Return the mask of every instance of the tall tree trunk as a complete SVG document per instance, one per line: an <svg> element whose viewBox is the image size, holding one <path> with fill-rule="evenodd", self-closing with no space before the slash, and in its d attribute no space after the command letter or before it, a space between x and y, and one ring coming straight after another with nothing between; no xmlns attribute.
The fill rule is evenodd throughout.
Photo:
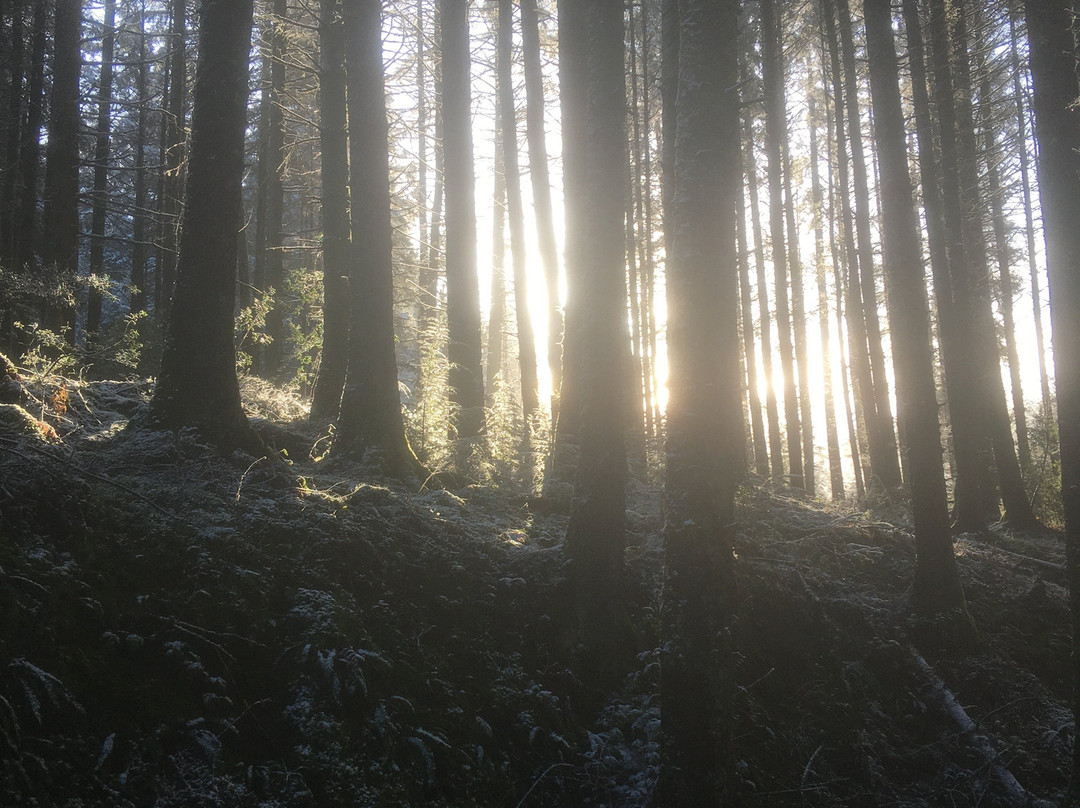
<svg viewBox="0 0 1080 808"><path fill-rule="evenodd" d="M82 19L82 0L58 0L54 8L54 57L48 145L46 161L44 223L42 245L42 259L44 264L55 269L59 278L74 276L78 269L79 215L79 138L81 125L79 113L79 78L81 63L80 34ZM44 321L46 326L58 332L66 327L68 341L74 342L74 304L58 296L46 306Z"/></svg>
<svg viewBox="0 0 1080 808"><path fill-rule="evenodd" d="M106 219L108 207L108 183L112 118L113 67L115 36L115 0L103 0L103 33L101 47L101 62L98 86L98 111L95 136L93 183L92 191L91 236L89 248L89 269L92 276L107 277L105 264ZM88 348L91 344L102 323L102 294L99 288L92 285L89 291L86 327Z"/></svg>
<svg viewBox="0 0 1080 808"><path fill-rule="evenodd" d="M506 286L505 269L506 247L505 239L507 198L506 189L506 171L501 108L497 103L495 112L493 200L492 213L492 275L488 326L486 388L489 403L493 403L497 384L505 382L506 376L504 371L506 314Z"/></svg>
<svg viewBox="0 0 1080 808"><path fill-rule="evenodd" d="M29 86L26 102L27 106L26 121L21 140L18 171L20 183L17 202L17 225L13 247L16 267L23 268L32 262L36 246L36 237L38 230L38 180L40 173L40 134L44 116L45 58L48 25L46 21L48 5L46 0L35 0L34 4Z"/></svg>
<svg viewBox="0 0 1080 808"><path fill-rule="evenodd" d="M184 152L187 52L186 0L173 0L167 60L168 82L167 102L163 111L163 137L164 159L163 191L159 198L159 209L162 219L161 248L158 254L156 283L160 283L160 291L154 299L161 307L158 311L168 310L175 282L179 228L182 210L181 205L184 183L183 175L185 162Z"/></svg>
<svg viewBox="0 0 1080 808"><path fill-rule="evenodd" d="M345 38L340 0L320 0L320 56L319 91L323 238L323 342L319 372L311 404L311 418L316 419L335 418L338 414L347 371L349 333L349 281L352 259L350 226L349 222Z"/></svg>
<svg viewBox="0 0 1080 808"><path fill-rule="evenodd" d="M761 38L763 81L766 110L765 122L772 261L774 270L774 288L778 344L784 381L784 403L789 463L789 482L795 488L804 488L803 450L788 291L788 268L784 221L782 144L787 124L781 39L781 26L774 0L761 0Z"/></svg>
<svg viewBox="0 0 1080 808"><path fill-rule="evenodd" d="M260 166L260 175L266 181L265 198L265 274L263 291L274 289L274 300L266 316L265 330L268 341L261 352L260 372L264 377L273 378L280 370L284 355L284 314L282 306L284 274L284 189L283 172L287 156L285 148L284 98L286 75L286 55L287 39L284 29L287 11L286 0L273 0L273 13L270 25L270 76L266 147L259 159L267 161L266 167Z"/></svg>
<svg viewBox="0 0 1080 808"><path fill-rule="evenodd" d="M760 220L757 167L755 158L752 121L749 110L743 118L744 134L743 141L746 147L745 168L749 198L756 275L762 360L762 370L765 378L766 392L766 412L768 427L768 443L770 462L770 475L774 481L780 481L784 475L784 462L777 400L773 372L773 359L769 304L764 255L764 242Z"/></svg>
<svg viewBox="0 0 1080 808"><path fill-rule="evenodd" d="M1065 536L1070 607L1073 625L1072 665L1074 681L1080 681L1080 229L1076 224L1080 219L1080 112L1075 103L1080 87L1077 80L1072 16L1065 0L1025 0L1030 48L1030 63L1034 91L1035 133L1039 148L1037 167L1048 265L1061 464L1061 487L1065 521ZM1069 788L1069 805L1080 799L1080 743L1074 743L1072 776ZM1073 714L1080 717L1080 689L1073 689Z"/></svg>
<svg viewBox="0 0 1080 808"><path fill-rule="evenodd" d="M350 286L350 321L347 376L342 398L334 451L356 457L373 456L388 474L399 477L419 476L424 479L423 470L406 441L402 416L395 351L391 205L387 115L385 103L381 0L343 0L349 130L349 172L352 244Z"/></svg>
<svg viewBox="0 0 1080 808"><path fill-rule="evenodd" d="M827 287L827 274L824 255L823 208L823 198L820 177L817 126L818 122L815 96L812 86L807 91L811 181L811 196L813 207L813 216L815 269L818 297L818 322L822 369L826 437L830 476L830 492L833 500L838 501L844 499L844 481L835 409L833 373L830 344L829 298Z"/></svg>
<svg viewBox="0 0 1080 808"><path fill-rule="evenodd" d="M24 17L27 11L20 2L10 11L11 21L6 41L2 40L7 50L5 75L7 80L4 90L6 105L0 124L0 148L4 149L0 163L0 262L9 267L15 263L15 252L17 215L16 198L19 176L19 149L21 141L26 74L30 72L24 38ZM0 25L6 15L0 10Z"/></svg>
<svg viewBox="0 0 1080 808"><path fill-rule="evenodd" d="M136 76L136 95L138 106L136 130L133 229L133 241L131 261L129 311L133 314L144 313L147 307L146 266L149 253L147 208L148 186L146 159L146 148L148 137L148 72L145 3L137 13L137 29L139 66Z"/></svg>
<svg viewBox="0 0 1080 808"><path fill-rule="evenodd" d="M513 0L498 0L497 71L497 94L501 118L503 153L512 260L522 402L527 434L529 421L536 415L539 405L535 339L529 307L527 261L525 242L525 229L517 144L517 120L512 81L513 25Z"/></svg>
<svg viewBox="0 0 1080 808"><path fill-rule="evenodd" d="M857 397L856 410L863 413L870 459L870 469L879 486L889 487L888 480L899 484L899 465L891 438L892 428L877 412L876 396L867 338L867 331L853 223L851 215L841 215L842 237L846 266L844 289L845 319L849 336L849 359ZM836 149L837 199L846 199L851 189L849 175L847 125L845 114L845 93L837 30L834 0L821 0L821 15L824 22L826 46L829 53L834 102L834 125ZM867 489L872 485L871 476L867 473L865 483Z"/></svg>
<svg viewBox="0 0 1080 808"><path fill-rule="evenodd" d="M1047 368L1039 271L1036 258L1037 254L1030 175L1030 162L1028 150L1027 121L1014 14L1010 7L1009 25L1010 29L1010 55L1012 70L1013 101L1016 107L1018 151L1025 222L1025 232L1034 324L1042 406L1044 413L1048 415L1052 412L1052 399Z"/></svg>
<svg viewBox="0 0 1080 808"><path fill-rule="evenodd" d="M574 494L565 541L578 635L585 649L583 664L587 677L606 679L622 666L627 640L623 614L623 555L625 543L625 489L627 473L625 439L628 352L624 250L625 180L627 169L627 145L623 53L624 33L622 0L569 1L579 26L575 45L581 46L568 65L568 78L581 90L571 98L573 127L568 136L580 138L570 169L584 172L576 178L582 234L589 234L567 256L568 299L566 356L582 386L574 393L580 450L575 477Z"/></svg>
<svg viewBox="0 0 1080 808"><path fill-rule="evenodd" d="M769 459L760 396L756 351L752 293L750 281L746 226L745 198L741 188L736 197L736 230L744 363L746 368L747 389L755 472L762 477L769 477Z"/></svg>
<svg viewBox="0 0 1080 808"><path fill-rule="evenodd" d="M977 353L982 406L986 407L986 423L997 469L1005 521L1017 529L1035 529L1038 524L1026 493L1009 417L1001 371L996 330L991 304L989 269L983 221L983 206L977 197L979 186L977 137L972 99L974 92L969 55L968 8L965 0L956 0L951 40L956 54L956 100L958 143L960 154L961 197L963 201L963 238L968 252L973 311L974 342Z"/></svg>
<svg viewBox="0 0 1080 808"><path fill-rule="evenodd" d="M844 80L849 142L851 153L857 248L851 259L852 270L857 264L858 276L849 272L849 284L861 297L861 310L854 310L849 303L848 318L850 324L853 316L863 317L871 375L872 403L863 398L863 405L870 442L871 464L878 482L886 491L900 486L901 479L878 312L877 290L873 257L873 247L870 224L870 203L862 136L851 15L848 0L837 0L838 28Z"/></svg>
<svg viewBox="0 0 1080 808"><path fill-rule="evenodd" d="M656 804L671 806L727 805L733 800L733 750L731 732L732 659L727 637L734 596L734 499L743 452L739 401L737 313L738 278L734 200L739 191L737 24L739 3L711 0L681 0L680 5L680 52L676 142L675 207L669 215L668 336L670 362L667 454L664 605L662 616L665 650L661 673L661 769Z"/></svg>
<svg viewBox="0 0 1080 808"><path fill-rule="evenodd" d="M204 438L226 450L238 448L261 454L264 447L249 425L240 400L234 341L235 269L244 156L244 137L247 124L248 70L252 24L252 0L203 0L191 132L191 144L177 280L160 375L150 405L151 419L158 425L173 429L193 426Z"/></svg>
<svg viewBox="0 0 1080 808"><path fill-rule="evenodd" d="M453 432L462 449L480 434L483 426L484 381L482 373L481 324L476 254L476 231L474 165L472 141L470 72L471 62L467 0L440 0L442 55L442 97L446 238L445 256L451 403L454 407Z"/></svg>
<svg viewBox="0 0 1080 808"><path fill-rule="evenodd" d="M901 439L906 457L907 483L913 518L917 556L913 597L916 613L929 616L965 606L952 545L934 375L929 312L920 241L909 173L906 137L899 88L899 71L893 38L891 0L867 0L864 4L868 56L880 174L883 258L887 273L889 322L891 329Z"/></svg>
<svg viewBox="0 0 1080 808"><path fill-rule="evenodd" d="M530 173L537 232L538 248L544 272L548 338L548 360L553 398L552 417L557 415L556 405L561 387L563 318L559 289L559 266L555 232L545 128L545 106L539 42L539 23L536 0L520 0L522 38L527 112L526 123Z"/></svg>
<svg viewBox="0 0 1080 808"><path fill-rule="evenodd" d="M1014 312L1014 281L1011 265L1011 250L1008 240L1006 217L1004 209L1004 196L999 167L1001 153L994 129L995 125L989 103L991 91L989 74L983 64L980 86L980 123L983 139L983 158L985 162L992 230L994 238L994 256L997 266L1000 298L999 303L1002 316L1006 356L1010 377L1010 387L1016 433L1016 447L1021 470L1026 472L1030 468L1031 456L1025 403L1022 385Z"/></svg>

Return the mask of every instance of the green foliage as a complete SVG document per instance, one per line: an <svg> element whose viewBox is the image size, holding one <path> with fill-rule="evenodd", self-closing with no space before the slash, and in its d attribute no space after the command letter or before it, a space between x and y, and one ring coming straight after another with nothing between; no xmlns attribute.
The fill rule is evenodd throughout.
<svg viewBox="0 0 1080 808"><path fill-rule="evenodd" d="M318 360L323 340L323 315L322 311L323 295L322 275L309 267L289 273L283 284L283 302L285 309L286 337L291 353L286 361L290 367L295 369L289 385L297 387L304 396L309 395L317 378Z"/></svg>
<svg viewBox="0 0 1080 808"><path fill-rule="evenodd" d="M409 392L411 400L404 411L406 433L411 446L425 465L434 470L452 466L453 448L449 426L452 421L452 410L448 380L449 364L442 347L446 344L446 320L439 312L431 320L431 324L419 334L419 356L417 368L418 380Z"/></svg>
<svg viewBox="0 0 1080 808"><path fill-rule="evenodd" d="M255 292L252 304L241 309L235 320L235 339L240 348L237 352L237 369L239 373L251 372L257 346L269 344L272 340L266 333L266 318L275 305L275 291L272 287L263 292Z"/></svg>
<svg viewBox="0 0 1080 808"><path fill-rule="evenodd" d="M1064 516L1061 498L1061 471L1058 429L1054 408L1040 405L1033 413L1028 422L1032 457L1031 466L1027 471L1026 487L1034 509L1038 517L1049 527L1061 529L1064 525Z"/></svg>

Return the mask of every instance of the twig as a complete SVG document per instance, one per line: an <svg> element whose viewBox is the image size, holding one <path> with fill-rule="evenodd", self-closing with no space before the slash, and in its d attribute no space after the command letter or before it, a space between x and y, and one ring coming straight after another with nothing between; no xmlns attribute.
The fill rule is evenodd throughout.
<svg viewBox="0 0 1080 808"><path fill-rule="evenodd" d="M523 796L520 801L516 804L515 808L520 808L525 802L528 797L536 787L544 778L549 773L553 770L560 767L567 767L574 768L574 764L566 763L556 763L548 767L532 784Z"/></svg>

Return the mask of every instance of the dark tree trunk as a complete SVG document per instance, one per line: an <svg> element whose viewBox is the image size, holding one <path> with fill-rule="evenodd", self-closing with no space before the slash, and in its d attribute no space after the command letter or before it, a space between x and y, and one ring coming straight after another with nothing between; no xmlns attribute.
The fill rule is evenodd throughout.
<svg viewBox="0 0 1080 808"><path fill-rule="evenodd" d="M81 63L80 34L82 19L82 0L58 0L54 8L54 57L48 145L46 162L44 226L42 245L42 260L45 265L55 269L59 276L74 276L78 269L79 213L79 78ZM55 331L67 328L67 340L74 342L74 305L66 300L56 299L46 305L44 324Z"/></svg>
<svg viewBox="0 0 1080 808"><path fill-rule="evenodd" d="M503 155L512 260L522 402L527 431L529 422L536 415L539 405L535 339L528 302L528 281L524 218L517 144L517 119L512 80L513 30L513 0L498 0L497 69L497 93L501 119Z"/></svg>
<svg viewBox="0 0 1080 808"><path fill-rule="evenodd" d="M762 356L762 368L766 386L766 410L771 477L777 482L784 477L784 464L781 434L775 386L773 382L773 366L769 300L767 288L763 236L760 222L757 165L754 155L752 119L748 110L743 120L746 149L745 169L749 198L758 298L760 335Z"/></svg>
<svg viewBox="0 0 1080 808"><path fill-rule="evenodd" d="M540 55L539 28L536 0L520 0L527 115L527 138L532 191L536 220L538 247L544 271L548 332L548 358L553 396L553 404L557 401L561 387L563 314L559 292L559 266L555 233L544 119L545 107ZM557 416L557 408L553 405L552 418Z"/></svg>
<svg viewBox="0 0 1080 808"><path fill-rule="evenodd" d="M9 267L15 263L16 226L17 222L16 194L18 183L19 152L25 93L24 88L29 68L24 38L24 17L27 11L21 2L10 10L11 23L6 38L0 33L0 45L7 51L2 73L6 79L6 85L3 89L5 105L0 123L0 148L4 149L0 162L0 262ZM0 9L0 27L7 13Z"/></svg>
<svg viewBox="0 0 1080 808"><path fill-rule="evenodd" d="M1072 661L1074 682L1080 681L1080 228L1076 227L1080 217L1080 111L1074 102L1080 93L1076 72L1076 48L1072 28L1072 17L1066 0L1025 0L1034 91L1035 133L1039 147L1038 173L1048 265L1061 464L1061 487L1065 521L1065 535L1070 605L1073 624L1073 648ZM1069 791L1070 805L1080 799L1080 743L1074 743L1072 776ZM1073 716L1080 715L1080 687L1073 694Z"/></svg>
<svg viewBox="0 0 1080 808"><path fill-rule="evenodd" d="M877 396L867 332L867 323L852 216L841 215L843 243L847 266L844 288L845 318L849 335L849 358L857 397L856 408L862 411L869 451L871 472L864 483L868 489L872 484L871 475L877 478L876 485L887 488L900 485L899 465L892 431L891 416L888 420L877 410ZM837 199L846 199L852 187L849 178L847 124L844 113L845 91L833 0L821 0L821 10L830 62L833 89L835 138L837 153ZM862 206L868 206L868 201L856 192L856 199L863 199ZM859 120L856 98L855 121ZM850 28L850 14L846 25Z"/></svg>
<svg viewBox="0 0 1080 808"><path fill-rule="evenodd" d="M481 322L477 269L474 164L472 143L470 69L471 65L467 0L440 0L442 55L442 96L446 247L445 251L448 336L449 384L453 414L453 431L462 451L483 429L484 382L482 373Z"/></svg>
<svg viewBox="0 0 1080 808"><path fill-rule="evenodd" d="M999 305L1002 316L1003 333L1010 378L1010 389L1016 433L1016 447L1021 470L1025 472L1030 468L1031 455L1015 325L1014 308L1015 285L1011 264L1011 250L1008 240L1006 215L1004 209L1004 195L999 166L1001 152L994 129L990 99L991 90L989 74L984 63L980 83L980 126L983 138L983 148L994 245L994 257L997 267L999 286Z"/></svg>
<svg viewBox="0 0 1080 808"><path fill-rule="evenodd" d="M150 406L151 419L159 426L174 429L193 426L204 438L224 449L240 448L260 454L263 450L242 409L236 373L234 336L235 269L244 156L244 137L247 124L248 68L252 22L252 0L202 0L200 39L191 129L191 143L177 281L160 375Z"/></svg>
<svg viewBox="0 0 1080 808"><path fill-rule="evenodd" d="M268 341L261 351L260 374L272 379L280 370L284 354L284 314L282 305L284 274L284 189L283 172L287 156L285 148L284 95L285 91L287 38L283 29L286 23L287 6L285 0L273 0L273 14L270 25L270 78L265 149L259 159L267 164L260 167L260 175L265 182L265 271L263 291L274 289L274 300L266 316L265 331Z"/></svg>
<svg viewBox="0 0 1080 808"><path fill-rule="evenodd" d="M818 321L823 380L824 406L830 479L830 491L832 499L838 501L844 499L844 481L836 418L830 342L829 302L827 287L827 274L824 255L823 208L823 198L820 178L817 127L817 111L813 88L808 89L808 117L810 150L811 190L813 213L815 269L818 297Z"/></svg>
<svg viewBox="0 0 1080 808"><path fill-rule="evenodd" d="M323 342L319 373L312 400L311 415L313 419L335 418L338 414L347 369L349 330L349 277L351 258L351 242L348 201L347 111L346 104L345 37L340 0L320 0L320 82L319 87L322 196L324 305L323 310Z"/></svg>
<svg viewBox="0 0 1080 808"><path fill-rule="evenodd" d="M852 270L858 265L858 275L849 271L849 284L852 292L861 295L861 305L858 309L849 304L848 321L854 316L863 318L870 367L872 400L862 399L870 445L871 463L876 481L887 491L901 486L901 479L878 312L878 304L870 220L870 202L862 136L851 15L848 0L837 0L838 28L843 71L854 194L857 249L850 257Z"/></svg>
<svg viewBox="0 0 1080 808"><path fill-rule="evenodd" d="M789 483L796 488L804 488L802 441L788 288L788 268L784 220L782 143L787 125L780 23L774 0L761 0L761 41L763 80L766 109L765 124L772 260L774 271L774 288L778 344L784 381L784 404L789 464Z"/></svg>
<svg viewBox="0 0 1080 808"><path fill-rule="evenodd" d="M741 190L736 196L736 226L743 348L748 396L748 401L755 472L762 477L769 477L769 459L759 390L752 294L749 271L749 260L745 229L745 198Z"/></svg>
<svg viewBox="0 0 1080 808"><path fill-rule="evenodd" d="M497 104L495 112L492 238L492 273L488 329L486 374L487 382L486 388L489 404L493 402L497 385L505 381L504 364L505 356L506 298L505 264L506 248L505 240L506 220L506 174L500 109Z"/></svg>
<svg viewBox="0 0 1080 808"><path fill-rule="evenodd" d="M680 7L680 51L673 209L669 212L668 339L670 355L666 492L665 575L662 620L665 650L661 671L661 769L655 802L668 808L731 805L734 761L731 733L732 662L728 636L734 593L734 498L743 451L740 411L737 320L738 276L734 201L740 186L736 39L739 3L713 0L682 0Z"/></svg>
<svg viewBox="0 0 1080 808"><path fill-rule="evenodd" d="M40 172L40 135L44 114L44 80L47 33L47 0L36 0L34 4L32 51L25 127L22 134L19 159L19 176L20 184L17 201L18 219L13 247L16 266L22 268L30 264L33 260L38 229L38 180Z"/></svg>
<svg viewBox="0 0 1080 808"><path fill-rule="evenodd" d="M162 194L158 195L162 230L158 255L156 283L160 283L160 289L154 300L160 307L159 311L168 309L175 281L181 209L181 198L184 188L185 105L187 92L186 0L173 0L167 61L168 83L167 101L163 114L164 175Z"/></svg>
<svg viewBox="0 0 1080 808"><path fill-rule="evenodd" d="M1043 412L1048 415L1052 412L1052 398L1047 369L1039 270L1036 259L1037 253L1030 176L1030 160L1028 152L1027 119L1014 16L1014 12L1010 7L1010 56L1012 68L1012 96L1016 109L1018 151L1025 222L1027 257L1035 330L1037 358L1039 370L1041 398Z"/></svg>
<svg viewBox="0 0 1080 808"><path fill-rule="evenodd" d="M584 172L576 178L581 232L587 235L567 257L568 296L566 357L582 384L576 392L579 450L570 518L565 539L577 625L575 632L585 647L584 667L589 677L612 675L622 665L626 644L622 603L625 524L626 449L624 444L627 371L629 367L624 252L624 195L627 160L625 89L623 61L623 0L568 0L578 23L581 49L569 65L568 77L581 90L570 102L576 105L571 136L580 138L572 168Z"/></svg>
<svg viewBox="0 0 1080 808"><path fill-rule="evenodd" d="M1026 494L1012 431L1001 372L995 321L992 313L987 249L983 223L983 206L979 197L978 149L972 100L974 92L969 54L968 9L965 0L950 0L951 42L955 58L955 85L957 141L961 187L961 232L968 259L966 276L960 277L955 296L964 296L971 302L967 336L973 342L977 364L978 404L985 409L985 425L992 448L999 481L1005 521L1017 529L1033 529L1039 525Z"/></svg>
<svg viewBox="0 0 1080 808"><path fill-rule="evenodd" d="M371 453L387 473L402 478L423 472L404 435L395 352L390 176L380 0L343 0L349 120L349 171L352 243L350 287L350 322L347 378L342 398L334 451L358 457Z"/></svg>
<svg viewBox="0 0 1080 808"><path fill-rule="evenodd" d="M139 63L136 81L136 95L139 106L137 116L135 154L133 239L131 264L129 312L133 314L145 312L147 307L146 268L149 251L147 223L147 210L148 182L146 160L146 144L148 137L148 77L146 21L141 10L138 15L138 45Z"/></svg>
<svg viewBox="0 0 1080 808"><path fill-rule="evenodd" d="M105 260L106 218L108 207L108 188L112 116L113 67L115 36L115 0L103 0L103 32L101 48L101 64L98 85L98 106L93 163L93 174L91 228L89 251L89 269L91 274L101 277L107 275ZM102 324L102 293L92 285L89 292L86 327L88 348Z"/></svg>
<svg viewBox="0 0 1080 808"><path fill-rule="evenodd" d="M906 136L898 82L899 72L893 38L891 0L867 0L864 4L868 56L879 163L883 257L887 272L888 304L902 446L906 456L907 482L913 518L917 558L913 598L915 610L924 616L965 607L951 539L930 331L930 319L921 248L909 174Z"/></svg>

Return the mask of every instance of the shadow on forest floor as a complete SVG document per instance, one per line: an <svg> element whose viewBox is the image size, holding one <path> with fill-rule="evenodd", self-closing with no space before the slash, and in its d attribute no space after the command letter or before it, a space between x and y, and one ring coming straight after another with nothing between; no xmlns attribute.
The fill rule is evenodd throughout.
<svg viewBox="0 0 1080 808"><path fill-rule="evenodd" d="M122 429L146 402L147 384L68 381L62 408L50 388L33 389L35 413L59 432L57 440L0 428L0 804L90 806L467 806L648 805L657 769L661 505L657 489L633 482L628 505L629 609L639 644L637 663L614 692L595 692L575 674L575 652L565 643L564 515L530 512L525 497L475 486L459 491L406 492L353 463L306 459L319 434L298 405L267 385L245 385L248 409L293 464L217 453L190 435ZM957 539L960 567L980 637L975 647L913 648L907 601L914 552L906 517L899 506L860 513L748 484L740 495L738 612L733 631L735 773L742 805L999 806L1061 798L1074 728L1068 709L1068 628L1061 537L995 532Z"/></svg>

